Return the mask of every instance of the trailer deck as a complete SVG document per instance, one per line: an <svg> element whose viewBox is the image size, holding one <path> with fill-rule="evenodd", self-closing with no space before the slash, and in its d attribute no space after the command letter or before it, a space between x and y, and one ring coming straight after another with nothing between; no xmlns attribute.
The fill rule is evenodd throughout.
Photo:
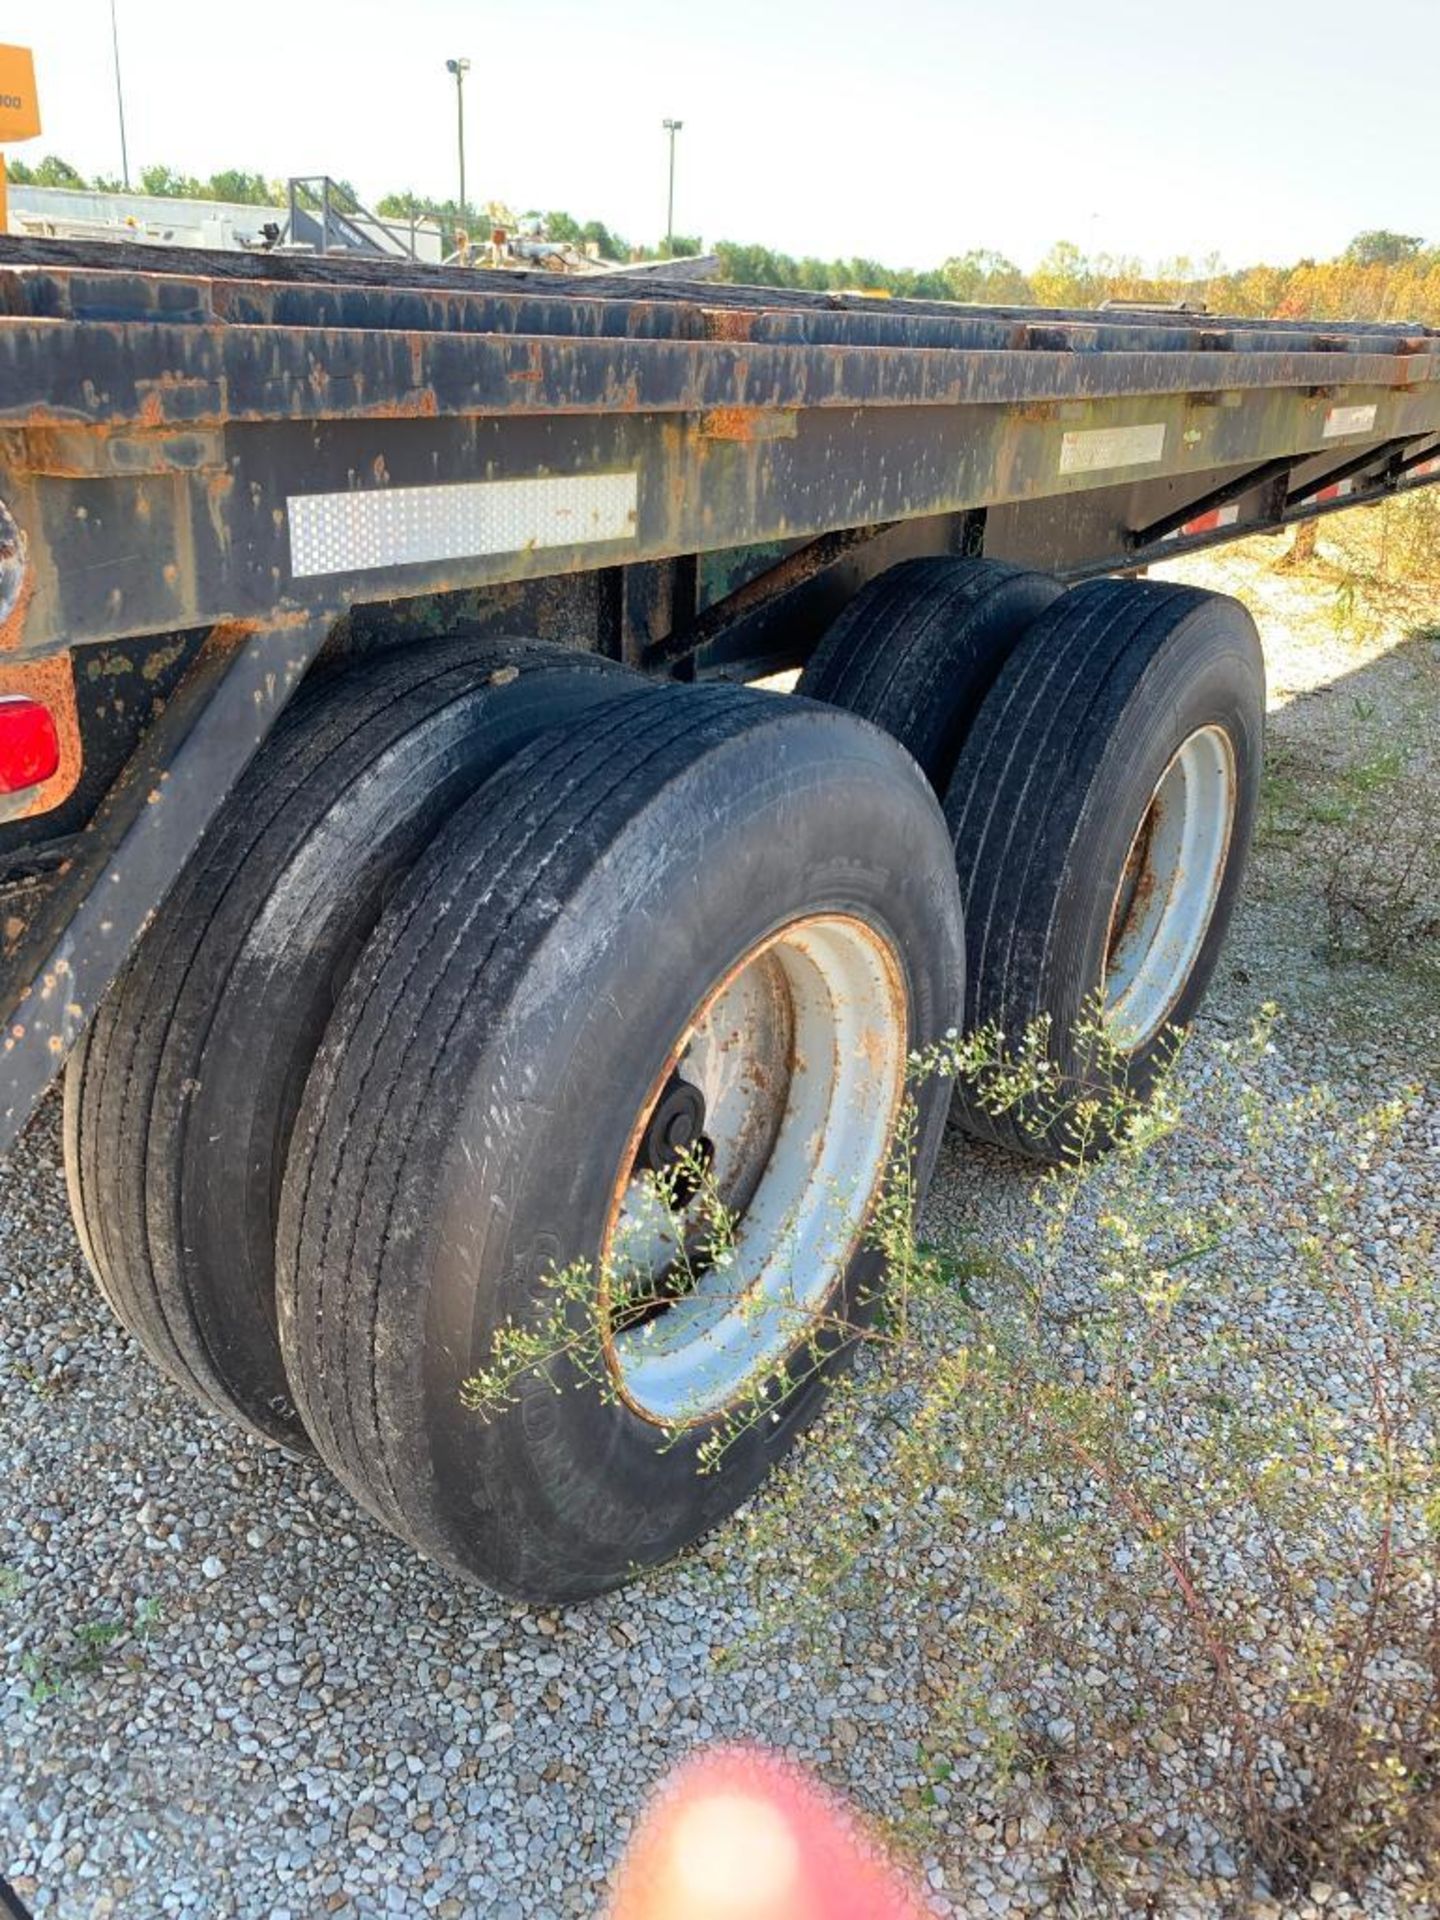
<svg viewBox="0 0 1440 1920"><path fill-rule="evenodd" d="M996 309L640 279L557 281L555 276L0 238L0 695L40 689L58 717L65 751L54 781L0 803L0 1018L10 1023L0 1067L0 1144L20 1122L278 711L321 649L378 621L424 633L461 615L562 638L655 673L743 678L800 664L861 583L907 556L955 552L1018 561L1074 582L1440 480L1440 331L1418 325L1229 319L1186 311Z"/></svg>
<svg viewBox="0 0 1440 1920"><path fill-rule="evenodd" d="M1416 326L1227 320L1189 313L1030 312L627 282L520 285L508 274L0 242L0 489L41 521L51 562L10 645L31 656L126 634L479 586L981 510L992 515L985 551L1020 556L1071 575L1146 561L1153 546L1213 503L1247 502L1232 525L1283 523L1342 476L1378 493L1417 483L1440 445L1440 332ZM1004 512L1041 500L1077 502L1019 533ZM78 514L76 488L103 511Z"/></svg>

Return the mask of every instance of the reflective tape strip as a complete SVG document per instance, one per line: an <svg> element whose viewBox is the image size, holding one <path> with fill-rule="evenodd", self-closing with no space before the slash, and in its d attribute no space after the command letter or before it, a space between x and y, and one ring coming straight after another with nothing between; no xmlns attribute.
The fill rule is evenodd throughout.
<svg viewBox="0 0 1440 1920"><path fill-rule="evenodd" d="M1068 431L1062 435L1059 469L1061 473L1085 473L1156 462L1164 457L1166 427L1164 422L1137 426Z"/></svg>
<svg viewBox="0 0 1440 1920"><path fill-rule="evenodd" d="M1240 509L1238 502L1210 510L1188 521L1163 538L1175 540L1234 525L1238 522Z"/></svg>
<svg viewBox="0 0 1440 1920"><path fill-rule="evenodd" d="M1343 406L1330 408L1325 417L1323 432L1325 438L1367 433L1374 429L1378 408L1376 404L1361 406Z"/></svg>
<svg viewBox="0 0 1440 1920"><path fill-rule="evenodd" d="M293 578L467 559L472 557L631 539L636 535L638 474L634 472L507 480L292 496L287 501Z"/></svg>

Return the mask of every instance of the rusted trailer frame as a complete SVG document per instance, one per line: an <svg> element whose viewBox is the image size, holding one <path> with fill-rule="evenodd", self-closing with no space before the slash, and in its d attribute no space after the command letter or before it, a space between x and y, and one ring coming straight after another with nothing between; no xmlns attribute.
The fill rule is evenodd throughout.
<svg viewBox="0 0 1440 1920"><path fill-rule="evenodd" d="M1440 333L1414 326L1223 320L1188 313L1034 312L616 281L557 286L554 278L0 241L0 656L0 693L41 685L68 728L65 788L0 800L0 1146L17 1130L284 701L321 652L368 624L542 613L565 638L658 672L742 677L803 661L833 613L873 573L912 553L966 552L1027 561L1070 579L1119 570L1440 478ZM1195 525L1223 506L1225 525Z"/></svg>

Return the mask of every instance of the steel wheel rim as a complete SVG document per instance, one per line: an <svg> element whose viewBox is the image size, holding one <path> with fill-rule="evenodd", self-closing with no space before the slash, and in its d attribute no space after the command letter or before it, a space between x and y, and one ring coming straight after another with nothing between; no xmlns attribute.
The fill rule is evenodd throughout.
<svg viewBox="0 0 1440 1920"><path fill-rule="evenodd" d="M903 971L891 944L867 922L832 912L795 920L758 943L708 992L675 1045L630 1136L613 1195L601 1266L601 1312L610 1377L623 1402L645 1419L670 1429L710 1421L745 1399L823 1325L826 1307L864 1231L886 1173L904 1084L908 1023ZM662 1181L636 1164L656 1104L677 1074L704 1093L706 1137L713 1150L702 1195L686 1206L665 1205ZM714 1195L738 1216L732 1242L715 1254L712 1235L686 1256L680 1250L698 1221L706 1233ZM657 1310L626 1318L646 1282L679 1272L682 1284Z"/></svg>
<svg viewBox="0 0 1440 1920"><path fill-rule="evenodd" d="M1237 778L1234 748L1225 730L1211 724L1190 734L1172 757L1154 790L1132 840L1111 907L1103 991L1105 1021L1112 1037L1124 1050L1139 1051L1159 1034L1183 992L1212 921L1226 867L1236 808Z"/></svg>

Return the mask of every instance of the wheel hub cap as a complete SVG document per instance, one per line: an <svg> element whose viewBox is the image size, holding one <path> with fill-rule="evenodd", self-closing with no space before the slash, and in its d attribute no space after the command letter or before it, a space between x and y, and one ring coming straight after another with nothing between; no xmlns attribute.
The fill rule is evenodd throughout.
<svg viewBox="0 0 1440 1920"><path fill-rule="evenodd" d="M708 1419L732 1404L817 1328L860 1237L886 1171L904 1080L908 1023L901 965L888 942L864 921L837 912L796 921L761 943L710 991L680 1038L653 1104L637 1125L615 1194L602 1268L609 1366L622 1397L645 1418L670 1426Z"/></svg>
<svg viewBox="0 0 1440 1920"><path fill-rule="evenodd" d="M1122 1048L1136 1052L1155 1038L1172 1012L1197 961L1217 903L1226 867L1236 808L1237 777L1234 750L1227 734L1218 726L1206 726L1188 736L1163 772L1134 836L1112 905L1104 983L1104 1013L1112 1035Z"/></svg>

